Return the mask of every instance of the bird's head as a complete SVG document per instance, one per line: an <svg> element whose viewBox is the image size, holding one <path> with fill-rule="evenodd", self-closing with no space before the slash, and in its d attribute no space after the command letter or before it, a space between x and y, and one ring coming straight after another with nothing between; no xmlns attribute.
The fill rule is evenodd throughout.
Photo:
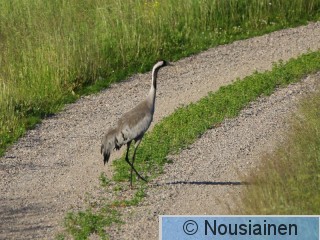
<svg viewBox="0 0 320 240"><path fill-rule="evenodd" d="M173 66L171 63L165 60L161 60L159 61L155 64L153 68L156 69L158 69L162 67L169 66Z"/></svg>
<svg viewBox="0 0 320 240"><path fill-rule="evenodd" d="M155 90L156 88L156 80L159 69L166 66L172 66L172 64L167 61L163 60L159 61L154 65L152 72L152 85Z"/></svg>

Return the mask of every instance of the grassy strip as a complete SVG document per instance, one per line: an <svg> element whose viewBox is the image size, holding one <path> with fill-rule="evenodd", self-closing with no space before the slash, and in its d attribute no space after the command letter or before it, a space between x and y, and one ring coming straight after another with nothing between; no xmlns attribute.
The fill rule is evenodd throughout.
<svg viewBox="0 0 320 240"><path fill-rule="evenodd" d="M135 167L143 174L149 173L149 180L161 174L164 164L168 162L166 156L170 153L176 153L191 144L207 130L222 122L224 119L237 116L241 110L250 102L262 95L270 95L278 86L284 86L298 81L305 75L313 73L320 70L320 51L303 55L296 59L292 59L286 63L280 63L275 65L271 71L267 71L263 73L256 73L232 84L221 88L216 93L211 93L196 103L190 105L179 109L156 125L152 132L148 133L142 142L136 157ZM129 170L128 165L123 158L114 162L114 174L113 181L108 179L102 174L100 177L101 185L108 186L112 181L112 191L116 191L124 189L128 186ZM112 200L106 203L108 207L113 208L137 205L144 198L146 185L140 181L134 183L138 188L133 197L125 200ZM80 224L83 222L80 213L74 212L72 217L79 220L73 222L77 227L78 231L82 232L85 227ZM67 224L67 230L71 234L70 225Z"/></svg>
<svg viewBox="0 0 320 240"><path fill-rule="evenodd" d="M91 207L84 211L81 211L76 214L72 213L73 212L68 213L65 219L65 226L70 234L76 239L86 239L91 233L95 233L99 235L101 239L107 239L107 235L104 229L105 227L115 223L121 223L119 213L115 210L106 205L103 208L99 209L99 212L94 212ZM60 234L60 238L64 239L64 237Z"/></svg>
<svg viewBox="0 0 320 240"><path fill-rule="evenodd" d="M216 93L211 93L206 97L195 103L179 109L156 125L151 133L147 134L140 147L136 159L135 165L138 171L150 174L148 179L152 179L162 172L162 166L167 162L166 157L169 153L174 153L191 144L208 129L213 127L225 119L237 116L241 110L250 102L262 95L269 95L279 86L283 86L300 80L302 76L309 74L320 69L320 52L313 52L291 60L286 63L280 63L274 66L272 70L262 73L256 73L232 84L221 88ZM129 165L122 159L119 161L114 161L115 170L114 181L127 181L129 176Z"/></svg>
<svg viewBox="0 0 320 240"><path fill-rule="evenodd" d="M241 214L264 214L305 215L320 214L320 115L320 92L310 97L303 102L299 112L294 118L290 132L287 133L287 142L279 147L274 153L264 156L262 165L252 173L247 181L251 183L242 194L241 206Z"/></svg>
<svg viewBox="0 0 320 240"><path fill-rule="evenodd" d="M174 60L217 45L258 35L286 27L304 24L308 21L319 19L320 2L316 0L242 0L208 1L186 0L132 0L122 1L118 0L106 1L99 0L85 1L74 0L66 1L36 1L20 0L18 1L0 1L0 155L4 153L5 148L44 117L60 110L62 105L75 100L82 94L94 92L106 87L112 82L119 81L131 74L148 70L157 59L162 58Z"/></svg>
<svg viewBox="0 0 320 240"><path fill-rule="evenodd" d="M146 186L140 186L136 191L131 198L127 199L123 199L123 197L117 197L122 199L110 200L101 200L89 203L87 209L83 211L72 212L68 212L64 220L64 226L67 233L71 235L74 239L81 240L86 239L92 234L96 234L102 239L110 239L105 229L113 224L122 224L121 216L118 210L120 208L132 206L137 206L142 200L145 196L145 190ZM104 174L101 174L100 179L101 186L107 191L111 191L114 195L118 193L121 195L120 191L128 187L117 183L114 187L110 186L112 180L108 180ZM56 238L61 240L66 238L64 233L59 233Z"/></svg>

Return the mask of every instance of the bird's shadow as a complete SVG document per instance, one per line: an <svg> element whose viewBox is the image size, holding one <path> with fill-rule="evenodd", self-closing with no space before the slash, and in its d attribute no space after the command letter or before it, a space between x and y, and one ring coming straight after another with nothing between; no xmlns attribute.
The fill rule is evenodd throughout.
<svg viewBox="0 0 320 240"><path fill-rule="evenodd" d="M161 183L156 184L157 186L170 185L177 185L181 184L192 185L205 185L222 186L226 185L229 186L245 185L249 185L249 183L248 182L232 181L216 181L218 182L212 181L175 181L171 182Z"/></svg>

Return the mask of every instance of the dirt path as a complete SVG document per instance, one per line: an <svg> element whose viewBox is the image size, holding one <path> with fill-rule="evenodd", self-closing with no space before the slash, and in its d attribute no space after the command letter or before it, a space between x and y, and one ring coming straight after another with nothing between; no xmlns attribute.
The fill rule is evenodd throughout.
<svg viewBox="0 0 320 240"><path fill-rule="evenodd" d="M159 215L225 215L233 213L229 210L236 207L237 197L244 185L242 181L245 175L258 165L263 154L270 152L285 139L285 131L289 124L288 120L297 107L298 100L319 88L320 82L320 72L306 78L301 82L291 85L287 88L279 89L269 97L262 97L242 111L239 117L226 120L220 127L209 130L199 139L187 149L183 150L179 155L170 156L174 163L166 165L164 173L152 183L154 186L148 189L145 201L138 207L126 208L122 213L122 217L127 223L122 225L120 231L116 228L107 229L113 239L137 239L141 240L158 239Z"/></svg>
<svg viewBox="0 0 320 240"><path fill-rule="evenodd" d="M74 104L68 105L64 111L51 118L45 120L35 129L31 131L9 150L4 157L0 159L0 218L0 239L44 239L53 238L55 234L61 227L62 220L67 210L72 206L82 206L86 192L95 194L98 184L98 177L101 171L110 171L107 167L103 168L102 159L99 153L100 139L104 131L116 121L122 114L143 99L149 89L150 79L150 73L137 75L124 82L115 85L97 95L82 98ZM256 70L260 71L270 69L273 61L286 60L311 50L320 49L320 22L302 27L280 31L267 35L233 43L215 48L175 63L175 67L161 70L158 81L158 90L155 118L155 123L175 110L178 106L195 101L204 96L210 91L216 91L220 86L229 84L238 77L249 75ZM186 181L199 181L192 179L192 175L187 175L188 170L185 174ZM181 184L172 184L173 187L180 188ZM188 184L196 188L200 187L196 184ZM118 155L114 154L113 159ZM199 152L204 151L199 148Z"/></svg>

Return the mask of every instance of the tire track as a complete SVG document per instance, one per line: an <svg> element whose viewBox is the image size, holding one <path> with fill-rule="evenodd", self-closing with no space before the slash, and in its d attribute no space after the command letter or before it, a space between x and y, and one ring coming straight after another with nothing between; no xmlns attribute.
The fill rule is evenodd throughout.
<svg viewBox="0 0 320 240"><path fill-rule="evenodd" d="M50 118L44 120L41 125L30 131L7 151L4 157L0 158L0 189L1 193L0 212L1 221L0 226L0 239L37 239L52 238L61 228L62 219L70 207L81 207L85 200L85 193L89 191L94 197L98 190L98 177L101 171L106 171L111 174L110 168L104 168L99 151L101 136L122 114L137 104L148 92L150 81L150 73L134 76L126 81L114 85L98 94L82 98L75 103L67 106L64 111ZM195 101L206 95L210 91L215 91L221 86L229 84L235 79L249 75L256 71L263 71L271 68L273 62L284 60L297 56L310 50L320 49L320 22L292 29L283 30L266 35L217 47L177 62L174 68L163 69L159 74L156 110L153 124L174 111L178 106ZM119 153L112 156L117 157Z"/></svg>

